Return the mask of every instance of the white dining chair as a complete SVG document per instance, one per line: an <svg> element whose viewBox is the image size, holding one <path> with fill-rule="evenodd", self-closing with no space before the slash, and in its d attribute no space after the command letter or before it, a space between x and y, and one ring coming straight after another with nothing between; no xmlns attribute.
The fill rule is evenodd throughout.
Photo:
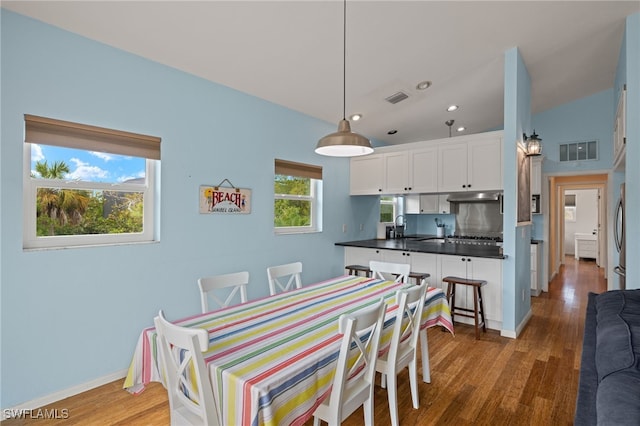
<svg viewBox="0 0 640 426"><path fill-rule="evenodd" d="M249 274L247 271L239 272L215 276L205 277L198 279L198 283L201 299L201 307L202 313L210 312L209 303L209 298L213 299L218 304L217 308L229 306L232 302L237 294L239 294L241 304L247 302L247 286L249 282ZM221 289L230 289L224 300L217 294Z"/></svg>
<svg viewBox="0 0 640 426"><path fill-rule="evenodd" d="M377 279L391 280L397 282L403 282L405 283L409 281L410 269L411 268L409 264L385 262L372 260L369 264L369 267L372 273L372 278Z"/></svg>
<svg viewBox="0 0 640 426"><path fill-rule="evenodd" d="M382 374L382 387L387 387L390 414L392 426L398 426L398 417L397 374L408 366L413 407L417 409L419 405L417 363L417 347L422 315L426 294L427 285L424 280L421 285L397 291L396 296L396 303L398 307L392 333L389 350L379 357L376 364L376 370Z"/></svg>
<svg viewBox="0 0 640 426"><path fill-rule="evenodd" d="M342 314L338 321L339 331L343 336L330 395L314 411L314 426L319 426L321 419L331 426L337 426L361 406L363 406L366 426L373 425L373 413L375 368L381 332L383 327L386 308L385 300L381 299L375 304L351 314Z"/></svg>
<svg viewBox="0 0 640 426"><path fill-rule="evenodd" d="M302 269L302 262L295 262L293 263L268 267L267 270L269 286L271 295L275 295L280 291L284 292L293 289L293 285L298 289L302 287L301 277ZM287 280L285 285L283 283Z"/></svg>
<svg viewBox="0 0 640 426"><path fill-rule="evenodd" d="M216 426L220 424L211 382L204 361L202 353L209 348L208 332L204 329L180 327L167 321L162 310L154 320L160 346L161 362L167 387L170 410L171 426L196 425Z"/></svg>

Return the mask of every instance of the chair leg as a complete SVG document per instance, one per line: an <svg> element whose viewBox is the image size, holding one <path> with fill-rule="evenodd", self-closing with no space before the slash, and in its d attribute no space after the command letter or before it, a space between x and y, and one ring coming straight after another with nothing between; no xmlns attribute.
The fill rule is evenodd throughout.
<svg viewBox="0 0 640 426"><path fill-rule="evenodd" d="M427 333L426 328L420 331L419 337L421 348L421 352L423 375L423 382L427 383L431 383L430 376L430 365L428 344Z"/></svg>
<svg viewBox="0 0 640 426"><path fill-rule="evenodd" d="M386 374L385 373L381 373L381 386L382 388L386 388L387 386L386 378Z"/></svg>
<svg viewBox="0 0 640 426"><path fill-rule="evenodd" d="M313 425L316 426L320 426L320 421L319 417L314 416L314 418Z"/></svg>
<svg viewBox="0 0 640 426"><path fill-rule="evenodd" d="M372 426L374 425L373 418L373 392L370 392L369 397L364 403L363 406L365 421L365 426Z"/></svg>
<svg viewBox="0 0 640 426"><path fill-rule="evenodd" d="M408 367L409 373L413 407L415 409L419 409L419 397L418 388L417 365L417 360L415 354L413 360L409 363Z"/></svg>
<svg viewBox="0 0 640 426"><path fill-rule="evenodd" d="M388 378L389 383L387 389L389 405L391 421L392 426L398 426L398 421L397 388L397 374L390 374Z"/></svg>

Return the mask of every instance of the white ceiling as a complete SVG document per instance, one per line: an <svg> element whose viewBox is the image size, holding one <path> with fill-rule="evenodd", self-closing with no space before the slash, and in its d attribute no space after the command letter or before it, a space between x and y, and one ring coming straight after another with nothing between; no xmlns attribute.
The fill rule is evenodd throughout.
<svg viewBox="0 0 640 426"><path fill-rule="evenodd" d="M476 133L503 126L503 99L504 51L518 46L531 77L533 114L612 87L626 16L640 11L640 1L371 1L349 0L347 7L346 114L363 113L365 118L352 125L353 130L375 139L393 144L446 137L450 132L444 121L455 119L454 130L459 124L467 127L464 133ZM2 1L2 7L241 91L337 125L342 115L342 20L343 2L334 0L314 1ZM410 97L394 106L384 99L400 90ZM419 92L414 86L423 79L434 82L430 89ZM461 105L459 110L450 114L444 109L451 104ZM390 129L398 129L397 135L387 135Z"/></svg>

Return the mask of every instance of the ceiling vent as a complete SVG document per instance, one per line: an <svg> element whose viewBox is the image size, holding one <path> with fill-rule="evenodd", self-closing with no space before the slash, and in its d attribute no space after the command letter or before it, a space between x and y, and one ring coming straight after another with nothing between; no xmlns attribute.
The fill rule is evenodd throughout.
<svg viewBox="0 0 640 426"><path fill-rule="evenodd" d="M408 98L407 94L401 91L399 91L388 97L384 99L392 104L396 104Z"/></svg>

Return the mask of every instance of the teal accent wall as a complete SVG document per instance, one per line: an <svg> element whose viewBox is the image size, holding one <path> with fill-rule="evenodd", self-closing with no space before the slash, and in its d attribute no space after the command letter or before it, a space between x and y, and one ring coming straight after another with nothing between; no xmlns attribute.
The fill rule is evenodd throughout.
<svg viewBox="0 0 640 426"><path fill-rule="evenodd" d="M1 407L10 407L127 369L141 329L150 326L159 309L174 319L200 312L196 280L199 276L246 270L250 272L249 299L268 295L267 266L294 261L303 261L303 282L310 283L343 274L343 249L333 243L375 235L376 205L348 195L349 159L321 157L313 152L318 138L335 131L336 123L327 123L2 9L1 14L1 143L0 147L1 259ZM156 244L125 245L57 250L26 251L22 250L22 227L25 216L22 208L23 150L23 115L27 113L162 137L160 242ZM323 166L324 175L324 229L322 233L276 236L273 231L273 189L274 157ZM252 189L252 212L248 215L202 215L198 213L198 187L202 184L216 184L227 178L236 186Z"/></svg>
<svg viewBox="0 0 640 426"><path fill-rule="evenodd" d="M531 84L530 77L518 48L512 48L505 52L504 115L504 129L503 152L504 169L503 174L504 191L503 250L507 257L503 263L503 291L502 295L503 317L503 331L517 335L523 321L530 311L530 254L531 224L517 224L517 144L522 142L522 133L531 134Z"/></svg>

